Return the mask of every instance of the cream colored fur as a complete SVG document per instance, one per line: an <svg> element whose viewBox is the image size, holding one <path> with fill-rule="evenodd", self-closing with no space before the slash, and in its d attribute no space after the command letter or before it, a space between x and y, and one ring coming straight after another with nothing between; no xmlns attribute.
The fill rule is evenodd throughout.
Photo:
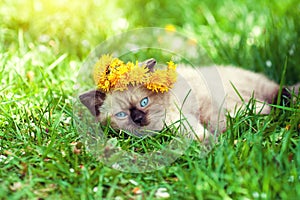
<svg viewBox="0 0 300 200"><path fill-rule="evenodd" d="M169 92L162 93L158 93L150 91L143 86L132 86L123 92L117 91L107 94L100 108L100 115L96 116L100 122L104 124L110 119L111 126L115 129L120 129L129 131L139 136L148 134L154 131L160 131L166 126L173 124L177 126L181 124L180 130L183 134L187 134L202 141L220 133L226 129L226 114L234 115L236 109L245 105L253 95L256 100L256 111L265 114L269 113L270 107L266 102L271 102L277 93L279 86L274 82L262 75L238 68L230 66L214 66L197 68L197 69L189 67L180 64L177 69L178 73L178 80ZM137 125L130 117L130 109L133 107L138 109L147 114L146 115L147 124L143 126ZM82 102L88 107L92 107L95 101L89 100L91 95L87 95L81 98ZM141 108L140 101L146 97L150 98L147 106ZM121 119L115 116L120 111L127 113L127 116Z"/></svg>
<svg viewBox="0 0 300 200"><path fill-rule="evenodd" d="M266 115L270 110L270 106L265 102L270 102L276 96L279 87L276 83L268 79L264 76L253 72L230 66L214 66L198 68L197 69L180 65L177 70L179 75L185 80L189 87L182 87L181 83L176 84L173 90L176 96L184 95L189 88L191 92L189 96L195 100L186 101L186 107L191 109L186 114L191 122L194 122L193 126L196 134L200 141L204 139L205 135L214 134L218 134L226 129L226 119L225 114L229 113L229 114L234 115L237 108L247 104L253 95L256 100L256 111ZM209 130L202 128L204 123Z"/></svg>
<svg viewBox="0 0 300 200"><path fill-rule="evenodd" d="M128 131L136 135L140 136L148 134L151 134L155 131L159 131L163 129L165 120L166 110L168 109L169 95L166 95L152 92L143 86L139 86L133 87L132 86L127 89L129 90L121 91L116 91L108 94L103 104L100 109L101 114L97 117L100 122L104 124L110 119L110 125L115 129L119 129ZM145 126L140 126L134 123L130 118L130 107L135 107L143 112L147 113L147 120L149 124ZM142 108L140 105L140 101L145 97L149 97L149 103L146 107ZM121 119L115 116L120 111L127 113L127 117Z"/></svg>

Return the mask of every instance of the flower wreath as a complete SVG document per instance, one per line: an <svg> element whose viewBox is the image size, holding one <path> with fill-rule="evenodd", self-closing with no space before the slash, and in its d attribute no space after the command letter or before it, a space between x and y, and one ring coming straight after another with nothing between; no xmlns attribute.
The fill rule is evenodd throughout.
<svg viewBox="0 0 300 200"><path fill-rule="evenodd" d="M167 69L162 69L150 70L146 65L138 66L138 60L135 64L131 62L125 63L117 58L114 58L110 55L102 55L100 59L97 62L94 67L94 80L98 88L99 89L106 93L112 91L122 91L128 89L128 85L133 85L133 86L141 84L145 86L148 89L153 91L162 93L167 91L172 88L177 78L176 65L171 61L167 62Z"/></svg>

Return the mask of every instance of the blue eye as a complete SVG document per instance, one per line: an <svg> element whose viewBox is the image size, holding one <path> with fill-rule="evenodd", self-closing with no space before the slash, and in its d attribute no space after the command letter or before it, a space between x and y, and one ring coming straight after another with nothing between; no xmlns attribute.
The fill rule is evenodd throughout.
<svg viewBox="0 0 300 200"><path fill-rule="evenodd" d="M140 106L143 107L147 106L149 102L149 98L147 97L143 98L140 102Z"/></svg>
<svg viewBox="0 0 300 200"><path fill-rule="evenodd" d="M121 111L121 112L116 113L115 116L119 118L125 118L127 115L127 113Z"/></svg>

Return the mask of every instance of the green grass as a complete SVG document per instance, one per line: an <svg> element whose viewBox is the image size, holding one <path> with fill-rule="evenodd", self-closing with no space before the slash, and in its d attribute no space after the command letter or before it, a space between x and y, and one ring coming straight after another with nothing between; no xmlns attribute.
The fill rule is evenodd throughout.
<svg viewBox="0 0 300 200"><path fill-rule="evenodd" d="M194 39L202 46L213 61L220 64L233 64L258 72L262 72L279 83L286 67L284 84L293 84L300 80L300 56L299 45L300 23L299 17L300 3L296 0L264 1L231 1L151 1L146 3L139 0L129 1L32 1L0 0L0 193L0 199L156 199L156 193L159 188L166 188L172 199L298 199L300 195L300 102L299 98L288 108L282 106L267 116L255 115L250 104L247 110L239 110L234 118L228 118L228 130L220 136L218 144L209 152L204 155L199 144L195 142L171 165L159 170L145 173L126 173L108 167L97 159L82 142L73 117L73 97L75 93L76 76L87 56L98 44L110 36L134 28L155 26L162 27L171 24L180 32ZM141 140L124 135L118 136L118 145L127 150L144 152L152 148L159 148L162 141L168 142L170 135L166 132L163 136ZM136 194L136 187L142 191L141 195Z"/></svg>

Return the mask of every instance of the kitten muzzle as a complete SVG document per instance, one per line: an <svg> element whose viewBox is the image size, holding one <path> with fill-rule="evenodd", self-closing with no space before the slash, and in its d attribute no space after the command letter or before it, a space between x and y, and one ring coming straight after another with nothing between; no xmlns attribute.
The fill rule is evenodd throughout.
<svg viewBox="0 0 300 200"><path fill-rule="evenodd" d="M149 124L146 117L146 113L135 108L131 109L130 110L130 116L134 123L140 126L145 126Z"/></svg>

